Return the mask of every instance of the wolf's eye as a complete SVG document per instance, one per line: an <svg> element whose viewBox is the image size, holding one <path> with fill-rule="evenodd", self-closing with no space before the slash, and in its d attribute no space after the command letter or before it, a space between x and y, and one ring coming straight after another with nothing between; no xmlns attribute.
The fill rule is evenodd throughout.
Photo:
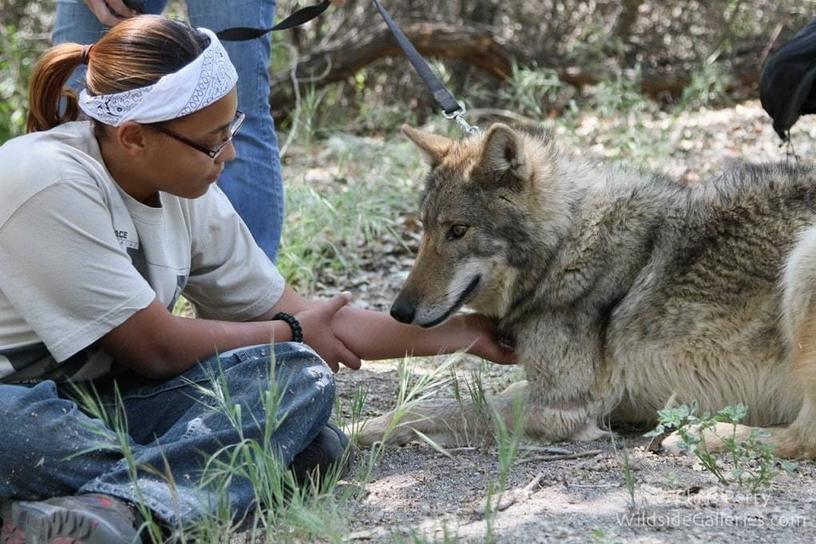
<svg viewBox="0 0 816 544"><path fill-rule="evenodd" d="M448 240L457 240L462 238L468 230L468 226L466 225L457 224L452 226L449 231L448 236Z"/></svg>

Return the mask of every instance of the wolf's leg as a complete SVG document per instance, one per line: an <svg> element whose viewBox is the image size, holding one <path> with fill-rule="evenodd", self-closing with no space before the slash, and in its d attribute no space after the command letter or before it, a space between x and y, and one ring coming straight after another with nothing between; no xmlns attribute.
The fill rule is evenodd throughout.
<svg viewBox="0 0 816 544"><path fill-rule="evenodd" d="M791 356L793 379L791 384L798 385L801 389L803 399L801 408L796 418L789 426L774 433L778 456L793 458L816 458L816 308L813 308L808 317L798 330L791 349Z"/></svg>
<svg viewBox="0 0 816 544"><path fill-rule="evenodd" d="M703 449L711 453L721 452L728 449L722 439L733 439L738 443L747 440L753 431L757 430L761 431L757 437L759 442L767 442L772 440L772 431L738 424L718 423L702 432L695 428L688 430L699 438L704 444ZM675 431L663 440L661 446L667 452L678 455L684 453L683 440L679 433Z"/></svg>
<svg viewBox="0 0 816 544"><path fill-rule="evenodd" d="M789 257L783 280L783 323L790 347L790 358L792 377L791 383L793 387L799 387L802 398L802 405L796 418L789 426L774 433L778 455L785 457L816 458L816 299L813 294L816 289L816 227L812 227L804 233Z"/></svg>
<svg viewBox="0 0 816 544"><path fill-rule="evenodd" d="M418 437L417 432L421 433L440 445L447 446L467 445L485 440L491 436L495 427L494 420L496 416L502 417L508 429L512 429L517 421L523 425L525 416L524 409L527 396L526 381L521 381L513 384L500 394L494 397L480 398L476 396L467 396L460 399L433 399L416 402L403 409L398 409L364 422L360 430L353 433L359 445L367 446L380 441L402 445Z"/></svg>
<svg viewBox="0 0 816 544"><path fill-rule="evenodd" d="M598 427L593 418L587 416L597 410L590 405L547 406L531 394L527 381L521 381L513 384L499 395L482 399L471 397L459 399L434 399L414 403L401 412L393 411L365 422L360 430L348 429L349 434L354 434L359 445L368 446L381 441L396 444L404 444L418 437L417 431L441 446L459 446L490 441L495 438L497 419L501 418L506 430L512 433L516 426L521 425L524 437L547 441L567 440L593 440L609 434Z"/></svg>

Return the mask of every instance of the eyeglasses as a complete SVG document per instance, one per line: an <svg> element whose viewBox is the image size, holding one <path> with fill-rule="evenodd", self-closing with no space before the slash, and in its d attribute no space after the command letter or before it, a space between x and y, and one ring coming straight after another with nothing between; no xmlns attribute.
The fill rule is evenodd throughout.
<svg viewBox="0 0 816 544"><path fill-rule="evenodd" d="M233 138L239 131L246 117L244 113L237 109L235 117L229 127L229 137L215 148L209 148L201 145L167 128L160 124L150 124L154 129L192 148L205 154L213 159L217 158L220 153L232 142Z"/></svg>

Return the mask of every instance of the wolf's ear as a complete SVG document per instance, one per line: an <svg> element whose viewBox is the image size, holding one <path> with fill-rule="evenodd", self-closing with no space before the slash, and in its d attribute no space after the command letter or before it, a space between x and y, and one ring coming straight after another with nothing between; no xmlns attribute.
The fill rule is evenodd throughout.
<svg viewBox="0 0 816 544"><path fill-rule="evenodd" d="M532 176L532 166L526 158L522 141L518 133L505 124L497 123L490 127L484 139L482 155L478 168L486 183L509 185L511 189L520 190Z"/></svg>
<svg viewBox="0 0 816 544"><path fill-rule="evenodd" d="M453 144L453 141L445 137L422 131L405 124L402 128L403 133L419 147L424 153L428 161L432 167L437 166L447 154Z"/></svg>

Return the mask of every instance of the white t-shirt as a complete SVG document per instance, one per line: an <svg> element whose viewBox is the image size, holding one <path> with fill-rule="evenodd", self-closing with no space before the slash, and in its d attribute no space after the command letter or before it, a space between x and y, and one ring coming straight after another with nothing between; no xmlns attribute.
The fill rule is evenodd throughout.
<svg viewBox="0 0 816 544"><path fill-rule="evenodd" d="M52 379L59 381L99 378L110 370L112 359L94 345L99 339L157 298L170 310L181 293L195 305L199 317L239 321L254 319L272 308L282 294L285 281L265 254L261 251L221 190L214 184L204 196L190 200L160 192L161 207L148 207L126 194L111 177L104 164L90 122L75 122L10 140L0 148L0 382L7 383Z"/></svg>

